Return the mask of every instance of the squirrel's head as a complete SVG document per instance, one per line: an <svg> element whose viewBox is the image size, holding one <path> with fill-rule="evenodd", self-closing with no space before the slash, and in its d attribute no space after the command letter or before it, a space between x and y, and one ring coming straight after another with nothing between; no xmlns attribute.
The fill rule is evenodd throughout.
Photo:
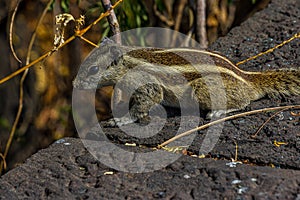
<svg viewBox="0 0 300 200"><path fill-rule="evenodd" d="M123 65L123 56L126 52L125 48L123 48L112 40L105 38L102 42L99 48L95 48L90 54L83 62L81 65L77 76L73 82L73 87L81 89L94 89L99 88L105 86L113 86L126 72L126 66Z"/></svg>

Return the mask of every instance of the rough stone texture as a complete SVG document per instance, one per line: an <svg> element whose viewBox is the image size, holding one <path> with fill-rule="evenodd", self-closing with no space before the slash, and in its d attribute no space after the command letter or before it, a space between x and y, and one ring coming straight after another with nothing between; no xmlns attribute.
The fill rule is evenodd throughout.
<svg viewBox="0 0 300 200"><path fill-rule="evenodd" d="M148 173L135 174L115 171L95 159L84 147L79 139L66 138L37 153L20 166L10 171L0 178L0 199L139 199L151 199L155 198L168 199L300 199L300 126L299 117L292 116L289 111L285 111L271 120L262 130L254 140L250 137L268 117L275 113L265 113L249 116L226 122L218 142L209 155L202 159L188 156L183 156L168 166L160 170ZM225 55L235 63L272 47L289 38L300 30L300 6L298 0L289 0L285 1L273 0L266 9L256 14L239 27L235 28L225 37L221 38L209 48ZM253 61L248 62L240 67L249 70L261 70L293 67L300 68L300 58L299 39L284 46L270 54L265 55ZM172 117L161 132L154 137L143 139L133 138L124 134L117 128L102 127L107 136L111 141L128 150L132 149L136 152L144 152L145 148L122 146L126 142L133 142L147 146L154 146L171 137L177 130L181 120L177 117ZM300 104L300 97L288 97L281 99L271 99L265 98L250 104L245 110L284 105ZM197 154L206 135L206 131L199 131L188 151ZM231 168L227 165L235 155L235 141L238 145L238 159L244 163ZM273 144L275 140L288 143L278 147ZM103 175L108 171L113 171L113 175ZM207 123L201 118L201 123ZM93 136L98 137L97 133Z"/></svg>
<svg viewBox="0 0 300 200"><path fill-rule="evenodd" d="M219 198L236 199L250 198L252 197L264 199L293 199L300 195L300 172L296 170L277 169L268 167L251 166L243 164L233 168L226 165L229 161L221 160L215 160L207 158L202 159L183 156L178 160L164 169L149 173L132 174L121 172L117 172L103 165L95 159L92 156L84 147L79 139L67 138L57 143L52 145L48 148L40 151L25 162L26 163L9 172L0 179L0 189L1 197L9 199L23 198L38 199L76 199L154 199L152 198L175 199L215 199ZM114 171L114 175L103 175L108 171Z"/></svg>

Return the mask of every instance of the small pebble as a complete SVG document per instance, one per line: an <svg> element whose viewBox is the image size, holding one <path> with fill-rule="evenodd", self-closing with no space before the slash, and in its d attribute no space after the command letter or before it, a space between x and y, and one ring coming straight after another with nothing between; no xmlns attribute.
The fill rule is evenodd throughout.
<svg viewBox="0 0 300 200"><path fill-rule="evenodd" d="M237 184L238 184L242 182L242 181L237 179L235 180L234 180L230 183L234 185Z"/></svg>
<svg viewBox="0 0 300 200"><path fill-rule="evenodd" d="M57 144L60 144L65 142L65 139L60 139L54 142Z"/></svg>
<svg viewBox="0 0 300 200"><path fill-rule="evenodd" d="M155 197L158 198L165 198L166 197L166 193L162 191L157 193L156 193Z"/></svg>
<svg viewBox="0 0 300 200"><path fill-rule="evenodd" d="M251 181L256 182L258 180L255 178L251 178Z"/></svg>
<svg viewBox="0 0 300 200"><path fill-rule="evenodd" d="M247 191L248 187L242 187L237 189L237 193L240 194L245 193Z"/></svg>
<svg viewBox="0 0 300 200"><path fill-rule="evenodd" d="M186 179L192 178L188 175L184 175L183 177Z"/></svg>
<svg viewBox="0 0 300 200"><path fill-rule="evenodd" d="M237 164L241 164L243 163L238 161L236 162L233 161L233 162L226 163L226 165L232 168L232 167L236 167Z"/></svg>

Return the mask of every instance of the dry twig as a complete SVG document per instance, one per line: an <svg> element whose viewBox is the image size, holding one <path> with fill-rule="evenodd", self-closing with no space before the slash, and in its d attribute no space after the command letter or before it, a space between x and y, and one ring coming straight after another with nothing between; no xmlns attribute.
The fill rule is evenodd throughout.
<svg viewBox="0 0 300 200"><path fill-rule="evenodd" d="M74 35L70 37L61 45L56 49L53 49L47 52L46 53L30 63L28 65L24 66L16 71L5 77L0 80L0 84L1 84L7 81L26 70L27 69L40 62L51 55L56 51L60 49L71 42L77 37L81 38L80 37L82 36L95 25L105 17L108 17L106 16L110 15L110 10L109 10L105 12L100 14L100 15L95 21L85 28L81 30L76 30ZM119 5L123 0L119 0L110 8L113 9Z"/></svg>
<svg viewBox="0 0 300 200"><path fill-rule="evenodd" d="M261 56L272 52L278 48L279 48L288 43L294 40L295 39L300 38L300 33L296 33L295 35L288 39L284 41L278 45L272 48L267 50L268 51L262 52L260 53L244 60L237 63L236 62L236 66L243 64L251 60L253 60Z"/></svg>
<svg viewBox="0 0 300 200"><path fill-rule="evenodd" d="M109 23L111 29L115 37L115 41L116 43L121 45L122 42L120 33L120 29L118 21L114 11L112 8L112 4L111 4L110 0L101 0L103 6L105 10L106 11L110 11L110 15L107 16L107 19Z"/></svg>
<svg viewBox="0 0 300 200"><path fill-rule="evenodd" d="M23 85L25 80L28 73L28 69L32 66L43 60L49 56L54 52L61 48L72 41L77 37L81 38L83 34L84 34L93 26L106 16L108 16L111 10L105 11L107 12L101 14L97 20L96 20L86 28L82 30L78 30L77 26L75 34L66 41L58 46L56 46L50 51L49 51L37 59L30 63L30 56L33 44L35 40L36 35L36 31L42 22L47 11L53 1L54 0L50 0L47 5L42 14L37 24L36 29L33 34L29 43L28 52L26 60L26 65L23 67L4 78L0 80L0 84L1 84L21 73L24 72L22 76L20 81L19 102L18 110L6 145L4 153L0 155L2 159L0 166L0 175L5 168L6 170L6 158L13 140L14 135L22 112L23 106L23 94L24 96ZM12 39L12 28L14 23L14 19L19 5L19 1L13 13L11 22L10 27L10 43L11 49L15 58L20 62L13 48ZM119 0L114 6L111 6L111 9L113 9L123 1Z"/></svg>
<svg viewBox="0 0 300 200"><path fill-rule="evenodd" d="M9 31L10 35L9 33L9 42L11 51L15 59L21 64L22 64L22 62L18 57L16 54L14 49L12 39L13 41L12 37L13 39L13 26L15 18L20 2L20 0L18 0L16 6L12 15L11 20Z"/></svg>
<svg viewBox="0 0 300 200"><path fill-rule="evenodd" d="M259 128L255 133L255 134L250 137L255 138L256 138L256 137L258 134L262 129L269 121L280 113L284 111L285 110L290 109L288 108L284 108L286 109L282 109L278 111L267 119Z"/></svg>
<svg viewBox="0 0 300 200"><path fill-rule="evenodd" d="M278 107L266 108L255 110L237 114L219 119L206 124L195 128L180 134L175 136L174 137L159 145L158 146L157 148L161 148L166 145L182 137L188 136L189 135L197 131L205 129L209 127L229 120L234 119L241 117L246 117L244 116L256 114L258 113L271 111L285 109L299 109L300 107L300 105L292 105L290 106L284 106Z"/></svg>
<svg viewBox="0 0 300 200"><path fill-rule="evenodd" d="M206 1L204 0L197 0L196 7L197 16L196 23L196 31L199 43L201 48L206 49L208 44L206 28Z"/></svg>
<svg viewBox="0 0 300 200"><path fill-rule="evenodd" d="M20 80L19 97L19 104L17 114L13 123L13 124L8 140L6 144L5 150L3 154L3 160L0 164L0 173L1 175L3 169L6 169L6 161L5 161L11 145L14 137L17 126L19 122L20 117L22 113L23 107L24 92L23 88L24 82L28 73L28 69L26 69L23 74ZM26 66L30 61L30 57L33 44L35 40L37 28L39 27L46 14L47 11L51 4L53 0L50 0L46 7L45 8L38 22L35 30L31 38L27 52L26 62ZM10 26L10 27L13 27L15 15L17 11L18 5L19 7L19 1L18 3L13 14L12 20ZM17 56L14 52L13 47L12 40L10 40L10 46L15 58L18 60ZM10 38L12 38L12 28L10 30Z"/></svg>

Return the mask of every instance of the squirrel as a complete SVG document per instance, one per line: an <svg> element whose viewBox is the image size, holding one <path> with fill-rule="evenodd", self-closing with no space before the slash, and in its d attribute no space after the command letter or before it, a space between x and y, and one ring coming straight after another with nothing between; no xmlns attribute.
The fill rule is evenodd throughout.
<svg viewBox="0 0 300 200"><path fill-rule="evenodd" d="M168 49L147 47L137 47L121 46L106 38L99 48L95 48L83 62L76 77L73 82L74 88L81 89L94 89L106 86L115 86L130 71L142 66L147 71L146 76L138 71L135 73L131 73L121 85L121 98L130 98L130 111L131 118L126 117L115 119L115 123L119 125L140 121L148 116L150 108L156 104L160 104L164 106L180 108L177 98L186 97L193 99L199 103L199 110L212 111L206 115L210 118L231 112L243 109L252 102L266 96L272 97L298 95L300 94L300 69L287 69L273 70L258 72L253 72L241 70L228 59L216 53L198 49L180 48L172 48ZM146 78L150 82L136 89L131 97L126 96L126 89L135 85L138 80ZM219 99L212 109L212 98ZM184 80L178 78L178 73L182 76ZM193 91L188 91L189 86Z"/></svg>

